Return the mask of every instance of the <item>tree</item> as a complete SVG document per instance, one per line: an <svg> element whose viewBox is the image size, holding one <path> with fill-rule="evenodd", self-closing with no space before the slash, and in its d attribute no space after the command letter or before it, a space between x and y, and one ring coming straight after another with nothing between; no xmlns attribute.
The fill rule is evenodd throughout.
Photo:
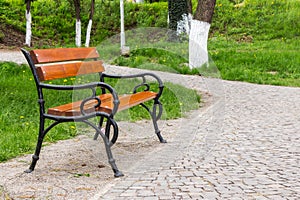
<svg viewBox="0 0 300 200"><path fill-rule="evenodd" d="M198 0L198 4L195 12L193 16L192 9L192 1L190 0L169 0L169 25L170 29L175 30L179 34L185 33L189 35L189 64L190 68L201 67L203 64L208 63L208 58L207 45L208 35L214 11L216 0ZM176 1L175 6L172 5Z"/></svg>
<svg viewBox="0 0 300 200"><path fill-rule="evenodd" d="M80 4L80 0L74 0L75 11L76 19L75 31L76 33L75 40L75 44L78 48L79 47L81 46L81 19L80 15L81 9Z"/></svg>
<svg viewBox="0 0 300 200"><path fill-rule="evenodd" d="M187 21L188 12L188 8L187 1L183 0L168 0L169 21L169 28L178 34L184 33L188 32L188 28L187 24L188 20Z"/></svg>
<svg viewBox="0 0 300 200"><path fill-rule="evenodd" d="M92 27L92 21L94 13L95 1L96 0L91 0L91 5L89 18L89 22L87 28L86 37L86 41L85 46L88 47L89 47L90 40L90 36Z"/></svg>
<svg viewBox="0 0 300 200"><path fill-rule="evenodd" d="M35 0L25 0L26 8L25 16L26 18L26 30L25 45L31 46L31 38L32 34L31 27L32 19L30 9L31 11L31 2Z"/></svg>
<svg viewBox="0 0 300 200"><path fill-rule="evenodd" d="M190 68L199 67L203 65L208 63L208 58L207 43L210 26L211 24L214 11L216 0L198 0L198 3L194 17L191 21L191 28L189 36L189 64Z"/></svg>

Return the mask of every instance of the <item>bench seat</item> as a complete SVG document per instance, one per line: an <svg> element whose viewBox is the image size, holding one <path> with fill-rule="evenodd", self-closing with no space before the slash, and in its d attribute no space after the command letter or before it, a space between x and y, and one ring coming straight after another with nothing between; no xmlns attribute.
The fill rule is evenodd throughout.
<svg viewBox="0 0 300 200"><path fill-rule="evenodd" d="M139 92L134 94L130 94L120 95L119 98L120 103L118 109L118 111L126 110L127 109L145 102L154 99L157 95L157 93L149 91L142 91L144 92ZM82 101L78 101L76 102L70 103L58 106L51 108L48 109L48 114L60 116L78 116L82 115L80 108ZM105 112L109 114L111 113L113 105L112 99L112 95L110 94L103 94L98 96L98 97L101 101L101 102L100 106L95 109L94 106L97 102L96 100L92 100L85 104L84 109L86 113L88 113L96 111L100 111Z"/></svg>

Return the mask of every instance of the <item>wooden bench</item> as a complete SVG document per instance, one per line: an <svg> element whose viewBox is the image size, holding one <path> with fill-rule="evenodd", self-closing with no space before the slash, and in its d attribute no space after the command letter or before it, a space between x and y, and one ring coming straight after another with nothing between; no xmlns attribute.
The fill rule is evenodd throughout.
<svg viewBox="0 0 300 200"><path fill-rule="evenodd" d="M29 52L25 49L21 49L31 69L37 89L40 114L40 124L37 144L30 167L26 172L31 173L34 169L40 153L44 137L53 127L63 122L82 122L92 127L96 132L94 140L100 135L104 142L108 159L114 173L115 177L124 176L117 168L111 151L111 147L116 141L118 137L118 126L114 118L115 114L119 111L127 109L137 105L142 105L150 114L154 127L155 132L158 137L160 142L164 143L166 142L161 135L157 123L162 114L162 105L159 99L163 91L163 84L159 77L151 73L144 73L133 75L111 75L104 73L104 67L102 62L99 58L96 48L57 48L53 49L37 49ZM91 90L92 95L81 100L53 107L46 107L45 102L47 101L44 97L44 90L62 90L66 91ZM132 91L127 94L118 95L114 88L104 81L108 79L140 79L140 83L133 88ZM48 80L59 79L94 73L99 74L99 80L83 84L74 84L70 85L58 84L50 84ZM149 83L149 79L156 82L158 86L156 91L152 91ZM99 124L94 124L89 120L96 117L99 119ZM147 107L144 103L148 101L153 101L153 107ZM52 121L48 127L44 127L46 119Z"/></svg>

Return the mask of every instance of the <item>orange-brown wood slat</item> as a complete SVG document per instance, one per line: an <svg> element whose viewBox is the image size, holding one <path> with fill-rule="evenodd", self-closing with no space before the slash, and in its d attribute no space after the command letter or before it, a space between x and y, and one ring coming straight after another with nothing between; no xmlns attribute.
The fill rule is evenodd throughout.
<svg viewBox="0 0 300 200"><path fill-rule="evenodd" d="M67 116L80 115L81 114L80 110L80 106L82 101L78 101L76 102L70 103L58 106L51 108L49 108L47 113L53 115L63 116ZM98 96L100 99L102 103L111 100L112 96L111 94L103 94ZM85 109L89 109L87 108L92 107L97 103L97 100L91 100L85 104Z"/></svg>
<svg viewBox="0 0 300 200"><path fill-rule="evenodd" d="M45 65L38 67L37 68L37 73L39 77L40 81L50 80L55 79L68 77L73 76L78 76L76 75L95 73L102 72L106 69L104 69L102 61L98 60L99 61L88 61L84 62L80 61L76 62L70 62L53 64L49 65Z"/></svg>
<svg viewBox="0 0 300 200"><path fill-rule="evenodd" d="M136 94L125 95L119 96L120 103L119 106L118 111L121 111L132 107L138 105L147 101L153 99L157 96L157 93L149 91L143 91L145 92L134 93ZM63 105L48 109L48 114L50 114L62 116L77 116L81 115L80 107L81 101L77 102ZM101 102L101 107L95 110L94 106L96 101L92 101L86 104L84 108L87 113L97 111L102 111L107 113L111 112L113 107L113 103L112 99L110 94L105 94L110 96L100 96Z"/></svg>
<svg viewBox="0 0 300 200"><path fill-rule="evenodd" d="M88 59L99 58L99 55L95 47L86 47L82 48L65 48L45 49L38 49L30 51L30 54L35 64L40 64L44 63L57 62L71 60L79 60Z"/></svg>
<svg viewBox="0 0 300 200"><path fill-rule="evenodd" d="M118 111L126 110L127 109L145 102L155 98L157 94L157 93L149 91L143 91L145 92L141 92L133 94L128 94L120 96L119 97L120 103L118 109ZM110 101L106 101L101 103L100 107L97 109L95 109L93 108L86 111L87 112L102 111L107 113L110 114L113 108L113 104L112 99L111 97ZM78 115L82 114L80 113L80 109L78 110L73 109L71 115L71 111L67 111L66 114L66 116Z"/></svg>
<svg viewBox="0 0 300 200"><path fill-rule="evenodd" d="M118 110L119 111L125 110L134 106L139 105L139 104L150 100L155 98L157 95L157 93L149 91L143 91L145 92L141 92L130 95L121 96L119 97L120 103ZM106 105L104 104L109 103L107 102L103 104Z"/></svg>

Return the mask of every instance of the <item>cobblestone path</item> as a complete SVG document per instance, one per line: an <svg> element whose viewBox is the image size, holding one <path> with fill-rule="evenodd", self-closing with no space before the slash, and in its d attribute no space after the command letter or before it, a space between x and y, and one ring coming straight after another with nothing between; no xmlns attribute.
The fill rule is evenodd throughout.
<svg viewBox="0 0 300 200"><path fill-rule="evenodd" d="M188 123L183 123L174 135L174 140L158 152L153 153L147 157L127 176L112 183L109 187L104 189L94 196L96 200L99 196L105 199L232 199L300 199L300 88L293 88L259 85L245 83L214 80L205 80L206 85L211 86L213 82L218 82L216 89L209 88L207 90L220 98L215 98L214 103L202 113L194 112ZM193 78L191 87L203 88L204 82ZM167 76L163 76L170 80L174 82L174 78ZM177 81L185 84L182 78Z"/></svg>
<svg viewBox="0 0 300 200"><path fill-rule="evenodd" d="M35 191L36 197L52 199L143 199L209 199L273 199L300 199L300 88L293 88L251 84L247 83L224 81L217 79L205 79L199 76L186 76L157 72L164 80L182 84L188 87L197 89L210 95L204 108L192 112L187 118L172 121L166 126L164 131L169 134L167 144L158 146L126 169L123 163L121 168L127 176L108 181L103 185L97 187L97 178L75 179L69 176L68 180L60 172L55 180L61 180L56 182L56 186L65 191L75 187L80 181L87 180L84 187L90 190L79 189L59 196L55 192L51 195ZM33 184L33 178L18 179L14 173L6 173L11 176L5 180L5 174L1 176L0 185L0 198L1 196L1 186L9 194L18 197L13 192L13 184L24 185L18 189L28 188L26 180ZM51 184L51 177L46 177L47 181L35 180L35 184L47 191ZM108 67L110 71L125 70L115 67ZM127 69L129 74L136 69ZM71 181L72 185L67 183ZM46 181L48 185L44 186Z"/></svg>

